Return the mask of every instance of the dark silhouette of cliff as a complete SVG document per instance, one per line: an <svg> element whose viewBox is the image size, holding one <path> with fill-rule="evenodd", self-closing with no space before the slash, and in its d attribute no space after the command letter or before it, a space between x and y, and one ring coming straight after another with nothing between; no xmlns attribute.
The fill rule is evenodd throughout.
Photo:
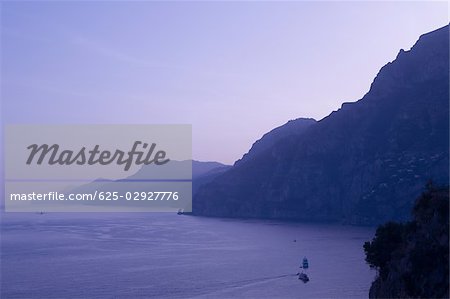
<svg viewBox="0 0 450 299"><path fill-rule="evenodd" d="M379 274L370 289L370 298L448 298L449 294L449 188L437 188L429 185L427 189L417 201L413 209L413 220L406 223L398 223L392 222L382 225L377 229L375 238L370 242L365 243L366 260L370 266L377 269Z"/></svg>
<svg viewBox="0 0 450 299"><path fill-rule="evenodd" d="M414 199L420 194L426 181L431 179L438 183L447 183L449 176L449 30L447 26L423 35L409 51L401 50L395 60L382 67L365 96L357 102L343 104L341 108L320 121L311 123L296 134L288 134L275 139L272 133L271 141L258 150L251 151L231 168L199 188L193 203L194 214L208 216L235 217L277 218L313 221L328 221L370 225L383 223L389 220L408 220Z"/></svg>

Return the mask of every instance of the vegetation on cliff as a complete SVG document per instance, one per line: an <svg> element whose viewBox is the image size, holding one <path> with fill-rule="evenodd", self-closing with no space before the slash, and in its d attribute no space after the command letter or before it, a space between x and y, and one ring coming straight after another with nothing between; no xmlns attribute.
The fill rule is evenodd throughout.
<svg viewBox="0 0 450 299"><path fill-rule="evenodd" d="M378 276L371 286L369 298L448 298L449 293L449 187L441 188L435 187L431 183L427 185L427 189L418 199L413 208L413 220L405 223L390 222L378 227L374 240L364 243L364 248L366 255L366 260L370 266L378 270Z"/></svg>

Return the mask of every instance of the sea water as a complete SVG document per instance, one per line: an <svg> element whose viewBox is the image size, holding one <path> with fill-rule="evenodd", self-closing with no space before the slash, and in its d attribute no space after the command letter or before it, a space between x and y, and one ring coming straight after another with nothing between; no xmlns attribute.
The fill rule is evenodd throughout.
<svg viewBox="0 0 450 299"><path fill-rule="evenodd" d="M1 298L210 298L367 298L370 285L375 274L364 261L363 243L373 237L374 229L370 228L335 225L294 223L266 220L219 219L162 213L144 213L90 214L58 213L38 214L2 213L1 232ZM305 271L311 280L305 284L296 276L304 256L309 259L309 269Z"/></svg>

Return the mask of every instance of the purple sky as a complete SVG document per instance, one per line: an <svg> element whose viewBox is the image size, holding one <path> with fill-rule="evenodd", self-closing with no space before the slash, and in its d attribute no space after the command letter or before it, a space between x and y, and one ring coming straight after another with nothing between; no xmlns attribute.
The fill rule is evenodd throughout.
<svg viewBox="0 0 450 299"><path fill-rule="evenodd" d="M193 2L76 2L62 3L56 2L2 2L2 70L2 121L8 123L191 123L193 127L193 150L195 159L231 163L242 156L254 141L273 128L297 117L322 118L338 108L342 102L359 100L367 91L374 77L382 66L395 58L400 48L409 49L422 34L448 24L448 7L446 2Z"/></svg>

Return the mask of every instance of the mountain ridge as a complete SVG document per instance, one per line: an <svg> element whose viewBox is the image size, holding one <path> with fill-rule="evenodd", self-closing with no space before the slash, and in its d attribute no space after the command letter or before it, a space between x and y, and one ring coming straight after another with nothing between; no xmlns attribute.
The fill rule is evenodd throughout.
<svg viewBox="0 0 450 299"><path fill-rule="evenodd" d="M277 127L266 133L259 139L255 141L249 151L240 159L235 162L234 165L241 163L259 154L273 146L277 142L286 137L293 135L300 136L304 131L317 122L314 118L298 118L296 119L290 120L282 126Z"/></svg>
<svg viewBox="0 0 450 299"><path fill-rule="evenodd" d="M273 218L320 221L334 221L347 223L372 225L391 220L404 220L408 218L412 203L410 198L415 198L422 190L426 180L431 179L437 182L448 182L448 25L432 32L422 35L409 51L400 51L396 59L382 67L372 83L368 92L357 102L345 103L340 108L307 129L299 136L287 136L253 159L239 163L207 184L201 187L194 199L194 214L207 216Z"/></svg>

